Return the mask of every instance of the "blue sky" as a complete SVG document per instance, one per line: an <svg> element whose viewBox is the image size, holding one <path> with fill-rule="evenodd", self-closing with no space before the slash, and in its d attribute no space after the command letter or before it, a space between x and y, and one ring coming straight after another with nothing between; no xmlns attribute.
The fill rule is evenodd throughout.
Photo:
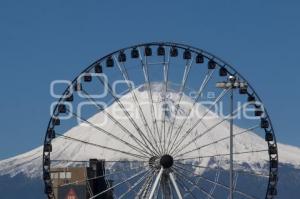
<svg viewBox="0 0 300 199"><path fill-rule="evenodd" d="M201 1L197 0L189 1L124 1L120 0L100 1L93 0L87 1L27 1L1 0L0 5L0 63L1 71L0 86L1 90L0 107L0 160L29 150L41 145L49 117L49 106L53 100L49 93L49 86L52 80L61 79L71 79L94 60L113 50L133 44L150 41L173 41L199 47L211 52L229 62L249 80L264 101L273 121L279 142L300 146L299 121L299 103L300 99L299 84L300 67L298 61L300 54L300 2L294 1L285 2L277 0L269 1L261 1L257 0L249 1Z"/></svg>

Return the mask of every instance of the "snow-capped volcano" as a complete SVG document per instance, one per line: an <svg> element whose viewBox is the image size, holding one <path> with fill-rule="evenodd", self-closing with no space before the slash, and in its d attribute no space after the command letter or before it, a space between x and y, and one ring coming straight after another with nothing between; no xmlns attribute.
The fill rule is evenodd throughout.
<svg viewBox="0 0 300 199"><path fill-rule="evenodd" d="M225 121L201 137L197 136L204 132L210 127L224 119L209 111L208 108L198 103L194 105L191 98L174 90L169 89L167 95L165 95L163 84L156 83L151 85L150 90L147 85L143 85L121 97L119 102L115 102L103 111L94 115L87 120L92 126L84 122L72 128L66 132L62 132L65 136L103 146L102 148L80 142L59 138L54 139L52 143L53 147L53 151L50 159L61 160L85 161L91 158L97 158L109 160L130 159L137 159L143 157L136 157L119 152L106 149L103 147L108 147L128 152L131 154L138 154L138 151L129 146L137 146L136 141L131 137L141 138L139 133L129 120L127 115L120 107L120 103L123 104L126 110L134 120L141 131L147 135L149 140L153 143L157 142L158 146L167 146L170 140L174 139L176 133L168 134L168 130L176 116L173 132L180 128L185 117L189 116L183 126L179 137L189 130L199 119L203 115L208 112L206 116L186 137L180 146L186 146L182 151L177 153L177 155L185 151L191 151L196 148L226 137L229 135L229 123ZM42 152L43 148L42 146L28 152L5 160L0 161L0 175L7 175L14 176L18 174L23 174L29 177L36 177L41 176L42 166ZM253 132L248 131L234 138L234 152L241 152L253 150L263 150L267 149L267 144L264 139ZM264 167L268 160L268 151L258 153L253 153L241 155L235 157L235 164L240 165L247 164L252 170L257 171ZM216 154L223 154L229 152L229 142L225 140L197 150L180 157L185 158L204 156L212 156ZM278 143L280 162L282 164L289 164L296 168L300 168L299 148ZM107 117L108 114L114 117L126 130L122 129ZM226 160L226 155L222 159L221 167L227 169ZM237 133L245 131L245 129L235 126L233 131ZM206 167L209 163L209 159L202 160L201 164ZM100 132L95 126L100 128L109 133ZM156 124L153 121L153 115L155 115ZM148 98L151 90L152 99ZM146 121L144 121L141 112L144 114ZM153 102L153 108L151 105L151 99ZM166 123L162 122L165 117Z"/></svg>

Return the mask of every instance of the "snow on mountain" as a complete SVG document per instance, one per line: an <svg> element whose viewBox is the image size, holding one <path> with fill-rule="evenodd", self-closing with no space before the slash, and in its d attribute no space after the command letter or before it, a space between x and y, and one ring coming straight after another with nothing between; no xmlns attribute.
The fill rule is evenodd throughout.
<svg viewBox="0 0 300 199"><path fill-rule="evenodd" d="M206 107L198 103L193 107L193 100L184 94L182 96L174 90L169 91L167 95L163 95L164 86L158 83L151 86L158 129L161 129L163 125L162 121L165 113L166 120L165 129L168 129L174 118L177 106L178 107L176 124L173 131L175 131L180 127L184 117L188 115L192 107L192 113L183 127L182 132L186 132L200 117L208 111ZM51 153L51 159L62 160L87 160L91 158L99 158L108 160L127 159L136 159L135 157L78 142L60 138L56 138L53 142L53 153ZM29 177L37 177L41 175L42 161L42 153L43 147L41 146L31 151L5 160L0 161L0 175L7 175L14 176L21 173ZM207 144L228 136L229 128L229 123L225 121L199 139L194 138L203 132L209 127L217 123L223 119L210 111L207 116L212 116L208 119L204 119L187 137L181 146L188 144L191 140L195 140L183 150L188 151L200 146ZM151 107L148 102L150 101L148 89L146 85L142 85L132 93L128 93L120 98L120 102L124 105L142 131L148 133L139 112L139 108L133 99L133 95L136 95L138 101L141 105L142 110L153 134L155 133L155 128L152 119ZM137 153L134 149L114 138L110 135L107 135L86 124L82 123L67 131L64 135L80 140L130 152L131 153ZM267 145L263 138L252 132L247 132L235 137L235 141L234 151L239 152L255 150L267 149ZM87 120L90 122L132 145L137 146L135 142L115 124L109 120L105 112L99 112ZM282 144L278 144L279 150L279 157L280 163L293 165L296 168L300 168L300 148ZM252 170L258 170L263 167L268 160L268 152L257 153L235 156L236 165L245 163L250 166ZM223 141L215 145L205 147L199 151L192 152L182 158L206 156L217 154L228 153L229 149L229 141ZM113 116L134 136L140 138L133 125L128 121L128 118L116 102L104 110ZM169 135L166 134L166 139L155 134L155 138L148 139L159 141L162 145L168 142ZM241 132L245 130L235 125L234 132ZM209 164L209 159L200 163L205 166ZM167 104L163 105L163 100L165 96ZM224 156L221 162L226 162L226 156ZM64 166L71 163L60 163ZM180 100L180 106L177 105ZM224 163L222 166L227 167ZM162 133L168 131L160 131ZM194 113L197 113L198 117Z"/></svg>

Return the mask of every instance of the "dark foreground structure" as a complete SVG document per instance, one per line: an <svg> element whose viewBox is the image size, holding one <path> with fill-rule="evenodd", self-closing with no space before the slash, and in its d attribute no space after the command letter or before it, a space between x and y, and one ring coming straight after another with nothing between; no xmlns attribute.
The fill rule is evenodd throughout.
<svg viewBox="0 0 300 199"><path fill-rule="evenodd" d="M88 167L76 167L56 168L51 170L51 177L53 185L54 195L56 199L84 199L89 198L103 191L108 189L111 185L112 181L108 180L104 177L105 175L105 160L90 159ZM113 199L113 194L112 190L95 198L100 199Z"/></svg>

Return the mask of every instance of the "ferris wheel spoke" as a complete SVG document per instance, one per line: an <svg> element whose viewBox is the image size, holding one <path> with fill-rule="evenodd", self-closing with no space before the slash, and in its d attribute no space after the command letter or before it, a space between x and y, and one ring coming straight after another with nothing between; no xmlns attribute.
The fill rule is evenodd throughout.
<svg viewBox="0 0 300 199"><path fill-rule="evenodd" d="M187 116L185 117L183 122L182 122L180 126L176 131L174 135L175 138L174 139L171 144L171 139L170 140L167 150L169 153L169 149L170 145L171 145L171 149L177 140L179 136L184 125L187 121L190 116L191 113L197 103L197 102L201 96L208 83L212 77L213 74L215 70L209 70L208 75L207 73L197 93L195 100L194 100L192 105L188 112Z"/></svg>
<svg viewBox="0 0 300 199"><path fill-rule="evenodd" d="M156 132L157 136L158 136L160 148L158 148L161 154L163 152L162 139L161 135L158 131L158 127L157 122L155 115L155 112L152 92L150 79L148 69L147 58L145 55L145 61L143 60L140 48L138 48L139 54L141 56L139 56L141 63L143 71L145 84L147 84L148 88L147 91L150 107L151 116L153 125L153 131Z"/></svg>
<svg viewBox="0 0 300 199"><path fill-rule="evenodd" d="M174 171L176 174L177 175L181 177L181 178L192 186L189 190L192 191L195 189L199 190L201 192L209 198L214 199L215 199L212 195L212 193L210 193L203 188L198 184L200 182L198 181L195 182L187 178L186 174L181 173L177 167L175 170L174 168Z"/></svg>
<svg viewBox="0 0 300 199"><path fill-rule="evenodd" d="M229 172L229 170L223 169L220 167L211 167L196 165L189 163L184 163L176 162L176 165L179 164L183 166L190 166L194 167L199 168L210 170L217 171L222 171ZM255 172L239 170L232 170L236 173L240 173L254 176L261 177L263 177L268 178L269 176L264 174Z"/></svg>
<svg viewBox="0 0 300 199"><path fill-rule="evenodd" d="M91 178L78 180L71 182L59 185L60 186L54 187L52 187L56 189L59 188L67 186L76 184L86 182L93 180L99 179L100 178L104 178L110 176L121 174L127 172L133 171L134 170L138 170L146 167L143 166L141 166L137 167L128 169L117 170L111 173L99 176L98 176Z"/></svg>
<svg viewBox="0 0 300 199"><path fill-rule="evenodd" d="M203 188L199 187L198 182L194 182L190 180L186 177L182 177L184 175L179 174L181 173L179 172L175 169L174 168L174 173L182 179L181 181L182 181L186 182L192 186L191 188L186 187L184 184L183 184L186 188L190 195L194 198L195 198L195 197L192 191L196 189L197 189L209 198L214 199L214 197L209 193L205 190Z"/></svg>
<svg viewBox="0 0 300 199"><path fill-rule="evenodd" d="M196 165L189 163L185 163L177 161L175 164L176 165L181 164L179 165L186 166L190 166L204 169L213 170L219 170L222 168L218 167L210 167L206 166Z"/></svg>
<svg viewBox="0 0 300 199"><path fill-rule="evenodd" d="M140 199L141 198L148 198L149 193L150 195L150 191L153 181L153 176L149 176L148 178L142 187L144 188L140 189L139 193L138 193L136 198Z"/></svg>
<svg viewBox="0 0 300 199"><path fill-rule="evenodd" d="M193 139L183 146L177 150L176 149L174 153L178 153L185 149L186 146L190 146L189 145L197 140L208 133L215 128L224 122L230 119L232 116L233 115L239 111L244 108L245 105L242 105L240 106L230 114L226 116L220 121L216 123L207 129L202 133L193 138ZM179 143L176 148L180 146L180 145ZM248 131L247 129L246 133ZM193 151L195 151L194 149ZM230 136L229 137L230 139Z"/></svg>
<svg viewBox="0 0 300 199"><path fill-rule="evenodd" d="M94 143L89 142L72 137L57 133L55 134L64 139L65 139L78 142L88 145L89 145L100 148L112 151L117 152L130 156L135 157L141 159L148 159L148 157L146 156L144 156L137 154L132 153L125 151L113 148L101 145Z"/></svg>
<svg viewBox="0 0 300 199"><path fill-rule="evenodd" d="M130 181L126 181L128 182L124 183L124 187L126 185L128 190L129 190L131 186L132 186ZM118 176L120 179L121 180L125 180L126 179L126 175L124 173ZM135 190L131 190L134 191L136 194L136 191ZM120 197L119 195L118 199ZM125 187L124 188L125 190Z"/></svg>
<svg viewBox="0 0 300 199"><path fill-rule="evenodd" d="M179 171L179 168L175 167L174 170L175 174L179 175L181 178L183 180L189 183L189 184L193 187L189 189L192 190L194 189L192 188L195 188L199 190L201 192L208 197L212 199L215 199L212 195L202 188L200 187L199 186L198 182L194 182L186 177L186 175Z"/></svg>
<svg viewBox="0 0 300 199"><path fill-rule="evenodd" d="M135 199L136 198L146 198L143 196L146 190L150 184L151 178L152 180L152 175L149 175L145 180L143 184L142 183L141 187L136 195Z"/></svg>
<svg viewBox="0 0 300 199"><path fill-rule="evenodd" d="M160 180L157 191L155 192L155 196L152 198L159 199L159 197L161 190L161 185L160 184L161 180Z"/></svg>
<svg viewBox="0 0 300 199"><path fill-rule="evenodd" d="M148 148L152 148L158 155L159 153L159 151L154 147L152 143L145 135L141 130L129 113L119 99L115 95L113 92L111 87L109 83L107 83L107 88L109 92L115 100L120 108L121 108L124 113L136 130L137 132L140 136L144 143ZM98 75L97 78L105 87L105 84L103 80Z"/></svg>
<svg viewBox="0 0 300 199"><path fill-rule="evenodd" d="M103 133L112 138L124 144L137 152L142 153L144 155L149 155L152 156L148 152L135 146L134 146L131 144L107 131L98 126L97 126L85 119L77 115L76 113L72 112L71 113L69 109L67 109L68 112L72 114L72 115L88 125L96 130L97 130L97 132Z"/></svg>
<svg viewBox="0 0 300 199"><path fill-rule="evenodd" d="M150 176L151 178L152 170L148 173L147 173L140 178L137 182L134 183L136 184L134 184L125 192L120 196L119 195L118 199L121 199L125 197L126 195L135 190L136 187L140 185L143 181L147 181L147 180Z"/></svg>
<svg viewBox="0 0 300 199"><path fill-rule="evenodd" d="M165 61L166 57L164 54L164 65L163 69L164 77L164 81L163 98L163 121L161 125L161 132L163 132L164 138L163 137L164 143L164 149L163 153L165 154L167 153L166 144L166 138L167 140L165 125L166 127L166 109L165 111L166 99L168 97L166 97L168 90L168 84L169 74L170 56L170 48L167 49L169 49L167 54L168 56L166 63Z"/></svg>
<svg viewBox="0 0 300 199"><path fill-rule="evenodd" d="M174 176L172 172L169 173L170 180L174 188L177 195L178 199L183 199L182 195L176 181Z"/></svg>
<svg viewBox="0 0 300 199"><path fill-rule="evenodd" d="M181 140L177 140L179 141L173 145L176 147L172 147L170 151L171 155L174 151L174 149L176 150L183 142L192 131L192 130L198 126L198 125L205 117L216 104L221 100L230 89L225 89L227 90L223 90L216 99L213 103L208 109L202 116L202 117L197 120L193 126L189 128L186 132L180 139Z"/></svg>
<svg viewBox="0 0 300 199"><path fill-rule="evenodd" d="M170 199L172 195L172 190L171 192L172 186L170 181L170 177L169 179L167 173L165 173L164 177L163 175L160 183L160 185L161 189L160 189L162 197L163 198L165 199L166 198Z"/></svg>
<svg viewBox="0 0 300 199"><path fill-rule="evenodd" d="M182 171L190 174L190 176L197 177L198 177L212 184L214 184L227 190L231 190L230 189L228 186L218 182L212 180L208 178L201 175L196 174L192 171L190 171L181 167L177 166L176 168ZM252 196L241 191L235 189L234 191L233 189L233 192L243 196L249 199L256 199L256 198ZM185 177L185 175L182 176Z"/></svg>
<svg viewBox="0 0 300 199"><path fill-rule="evenodd" d="M173 199L175 195L174 191L172 187L171 181L169 179L168 182L167 186L168 186L170 191L171 199Z"/></svg>
<svg viewBox="0 0 300 199"><path fill-rule="evenodd" d="M193 152L199 150L203 148L208 147L212 145L216 144L222 141L226 140L230 138L230 136L226 136L226 137L221 138L217 140L201 146L189 151L183 153L178 156L182 155L186 155L185 154ZM233 133L233 137L235 137L243 134L253 130L259 127L259 125L255 125L238 133L234 134ZM217 126L224 121L222 119L222 122L218 122L217 124L213 125L213 128L212 129ZM209 132L211 128L210 128L205 131L205 132ZM197 138L198 137L194 138L197 139ZM202 135L201 133L200 135ZM179 150L178 152L180 152Z"/></svg>
<svg viewBox="0 0 300 199"><path fill-rule="evenodd" d="M185 193L183 197L184 199L186 195L190 195L193 197L191 198L197 199L189 188L187 187L186 186L183 181L184 181L184 180L177 178L178 180L177 179L178 184L181 188L186 194ZM178 175L175 173L176 176L180 176Z"/></svg>
<svg viewBox="0 0 300 199"><path fill-rule="evenodd" d="M132 89L132 84L130 84L130 80L129 75L126 68L124 64L119 62L117 58L114 56L113 55L115 62L116 62L119 69L122 74L123 77L126 82L127 85L131 94L131 96L135 104L138 108L139 110L139 114L141 118L144 125L145 130L147 131L149 139L150 138L152 138L152 139L156 146L157 145L157 141L152 131L151 130L147 121L144 113L142 109L138 99L133 88ZM156 155L158 155L157 153Z"/></svg>
<svg viewBox="0 0 300 199"><path fill-rule="evenodd" d="M225 121L229 120L229 119L234 116L231 115L233 115L239 111L244 108L245 105L241 105L243 106L240 106L230 114L226 116L220 121L216 123L207 129L205 131L194 138L178 150L176 151L177 153L181 151L187 146L193 142L194 142L200 138L205 135L212 130L221 124ZM250 130L252 129L246 129L245 133L246 132ZM257 125L254 127L256 128L259 126ZM180 146L179 144L178 148ZM229 137L230 139L230 136Z"/></svg>
<svg viewBox="0 0 300 199"><path fill-rule="evenodd" d="M150 161L140 160L105 160L105 162L110 163L125 163L123 164L128 163L147 163ZM56 162L71 163L87 163L85 164L89 163L89 160L75 160L59 159L52 159L51 162Z"/></svg>
<svg viewBox="0 0 300 199"><path fill-rule="evenodd" d="M222 156L227 156L231 154L229 153L223 153L225 154L220 154L210 155L204 156L192 157L177 159L175 159L175 161L186 160L200 159L207 158ZM253 153L257 153L266 152L269 150L267 149L263 149L259 150L255 150L249 151L238 152L232 153L235 155L239 155Z"/></svg>
<svg viewBox="0 0 300 199"><path fill-rule="evenodd" d="M193 63L194 58L192 57L188 62L188 59L185 65L185 68L181 83L180 88L179 94L180 94L178 102L178 105L176 106L174 118L172 120L171 124L169 126L167 133L171 139L173 133L173 129L176 121L176 119L180 105L183 94L186 86L186 82L188 78L191 67Z"/></svg>
<svg viewBox="0 0 300 199"><path fill-rule="evenodd" d="M154 195L156 190L159 185L159 183L161 179L161 177L163 173L164 169L162 168L161 168L157 175L153 185L152 186L151 193L150 191L149 199L153 199Z"/></svg>
<svg viewBox="0 0 300 199"><path fill-rule="evenodd" d="M142 171L134 175L133 175L125 180L121 182L116 184L117 185L112 186L105 190L89 198L89 199L93 199L106 193L109 191L110 191L116 188L117 187L118 187L131 180L136 178L137 177L142 175L146 175L150 172L152 171L150 170L151 171L147 170L146 171Z"/></svg>
<svg viewBox="0 0 300 199"><path fill-rule="evenodd" d="M176 148L178 148L178 149L173 151L174 153L178 153L184 150L186 146L187 146L194 142L205 135L210 132L215 128L224 122L229 120L232 116L233 115L239 111L244 108L244 106L240 106L230 114L226 116L221 120L218 122L214 124L208 128L203 132L195 137L190 141L180 148L179 148L181 144L179 143ZM246 129L244 133L245 133L256 128L258 127L258 124L255 128L251 129ZM191 151L194 151L198 149L195 149ZM230 136L229 137L230 139Z"/></svg>
<svg viewBox="0 0 300 199"><path fill-rule="evenodd" d="M111 120L127 135L138 145L139 145L144 152L150 155L153 154L151 155L155 154L155 152L147 147L143 142L134 135L125 127L115 118L109 113L101 106L97 103L95 99L90 96L88 92L86 92L83 88L82 91L84 95L85 95L87 99L91 102L101 111L107 115L110 120ZM149 154L148 150L149 150L151 154Z"/></svg>

